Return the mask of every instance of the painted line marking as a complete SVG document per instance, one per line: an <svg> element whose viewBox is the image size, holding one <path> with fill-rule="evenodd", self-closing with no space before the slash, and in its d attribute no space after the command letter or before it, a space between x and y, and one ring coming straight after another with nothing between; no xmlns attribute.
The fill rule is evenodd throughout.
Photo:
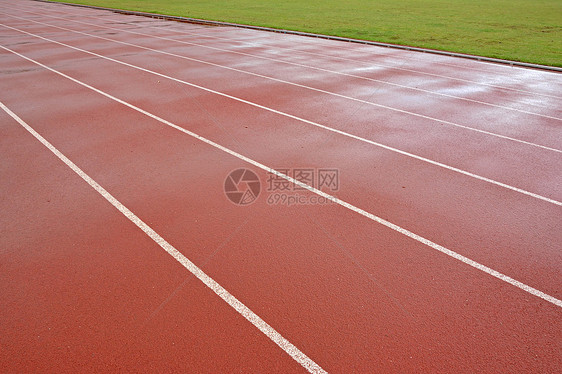
<svg viewBox="0 0 562 374"><path fill-rule="evenodd" d="M54 69L1 45L0 47L22 58L70 80L78 84L145 115L153 119L214 147L220 150L265 171L276 175L311 192L330 200L337 204L395 231L453 258L458 260L472 267L544 300L557 306L562 308L562 301L539 290L525 284L486 266L431 241L408 230L344 201L306 184L256 161L184 128L133 105Z"/></svg>
<svg viewBox="0 0 562 374"><path fill-rule="evenodd" d="M137 216L88 175L25 122L2 103L0 101L0 107L54 154L125 216L170 255L229 305L245 318L307 370L311 373L327 373L318 364L313 361L246 306L213 279L205 273Z"/></svg>
<svg viewBox="0 0 562 374"><path fill-rule="evenodd" d="M562 202L516 187L485 177L432 160L404 151L355 135L339 130L308 120L255 103L214 90L185 81L156 72L121 61L79 48L75 47L27 32L13 27L0 24L2 26L57 44L89 54L152 74L221 96L246 104L277 114L326 130L357 140L394 152L455 172L504 188L556 205L562 206ZM538 145L535 146L548 149L562 154L562 151Z"/></svg>

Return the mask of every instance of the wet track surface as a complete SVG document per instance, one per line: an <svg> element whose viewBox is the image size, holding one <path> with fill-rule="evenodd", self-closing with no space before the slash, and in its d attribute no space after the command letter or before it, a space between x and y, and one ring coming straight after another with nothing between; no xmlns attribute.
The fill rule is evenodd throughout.
<svg viewBox="0 0 562 374"><path fill-rule="evenodd" d="M209 372L321 372L558 372L562 364L562 106L562 74L399 50L227 27L210 27L30 1L1 2L0 7L0 145L0 280L0 368L5 372L146 371ZM30 133L25 123L202 271L275 331L267 336L263 326L222 299L156 242ZM234 205L223 192L228 173L240 168L254 170L261 182L260 196L248 206ZM313 171L307 190L271 173L270 167L293 178L299 170ZM322 170L337 170L338 184L321 186L318 177ZM282 195L303 197L289 206L273 199ZM321 193L340 199L335 203L317 203ZM283 337L291 346L280 344L276 337Z"/></svg>

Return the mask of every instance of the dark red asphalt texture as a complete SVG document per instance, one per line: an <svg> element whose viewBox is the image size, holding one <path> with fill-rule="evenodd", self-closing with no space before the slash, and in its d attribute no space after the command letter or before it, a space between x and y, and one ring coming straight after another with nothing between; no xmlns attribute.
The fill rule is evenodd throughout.
<svg viewBox="0 0 562 374"><path fill-rule="evenodd" d="M41 372L326 372L558 373L562 367L562 74L407 51L227 27L211 27L31 1L0 1L0 285L0 373ZM246 194L238 206L224 192L228 174L243 167L260 178L260 195ZM235 174L227 186L250 192L251 178L236 184L241 174ZM333 182L320 185L319 176L334 177Z"/></svg>

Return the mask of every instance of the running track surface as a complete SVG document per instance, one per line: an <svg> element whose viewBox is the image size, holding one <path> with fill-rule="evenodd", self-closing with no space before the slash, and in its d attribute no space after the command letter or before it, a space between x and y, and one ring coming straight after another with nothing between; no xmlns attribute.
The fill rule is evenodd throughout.
<svg viewBox="0 0 562 374"><path fill-rule="evenodd" d="M47 3L1 1L0 6L1 195L0 206L0 371L5 372L97 372L101 371L190 372L559 372L562 366L562 206L562 78L561 74L406 51L226 27L208 27ZM238 168L252 169L261 180L261 194L253 204L239 207L226 198L223 188L227 174ZM299 168L339 170L338 190L293 184L292 171ZM310 203L315 198L341 199L331 203L271 204L273 173L280 180L289 178L290 195L299 194Z"/></svg>

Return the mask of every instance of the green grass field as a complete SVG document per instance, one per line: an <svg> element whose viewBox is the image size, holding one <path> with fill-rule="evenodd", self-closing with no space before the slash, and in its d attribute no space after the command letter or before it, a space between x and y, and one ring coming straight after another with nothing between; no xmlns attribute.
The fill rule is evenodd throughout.
<svg viewBox="0 0 562 374"><path fill-rule="evenodd" d="M279 0L77 0L65 0L70 2L116 8L231 22L333 35L436 49L556 66L562 66L562 0L346 0Z"/></svg>

